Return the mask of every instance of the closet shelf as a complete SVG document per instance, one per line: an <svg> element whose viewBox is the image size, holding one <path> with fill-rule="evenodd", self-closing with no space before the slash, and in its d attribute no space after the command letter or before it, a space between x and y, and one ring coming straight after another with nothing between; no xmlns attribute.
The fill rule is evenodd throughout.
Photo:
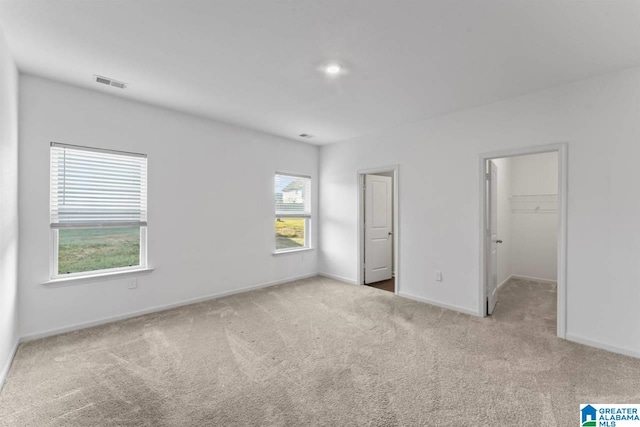
<svg viewBox="0 0 640 427"><path fill-rule="evenodd" d="M558 194L516 194L509 197L512 213L553 213L557 212Z"/></svg>
<svg viewBox="0 0 640 427"><path fill-rule="evenodd" d="M531 199L538 198L553 198L557 199L558 194L554 194L521 194L511 195L510 198L533 198Z"/></svg>

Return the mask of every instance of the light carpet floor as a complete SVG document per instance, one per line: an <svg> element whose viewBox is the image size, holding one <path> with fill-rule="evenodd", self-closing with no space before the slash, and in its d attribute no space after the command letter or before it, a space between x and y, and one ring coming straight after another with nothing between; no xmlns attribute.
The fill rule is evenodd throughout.
<svg viewBox="0 0 640 427"><path fill-rule="evenodd" d="M482 319L401 298L371 287L349 285L325 278L315 278L223 298L27 343L21 345L0 396L0 426L228 426L233 425L418 426L478 426L579 425L579 403L640 403L640 360L568 342L555 337L555 287L517 280L503 286L495 316Z"/></svg>

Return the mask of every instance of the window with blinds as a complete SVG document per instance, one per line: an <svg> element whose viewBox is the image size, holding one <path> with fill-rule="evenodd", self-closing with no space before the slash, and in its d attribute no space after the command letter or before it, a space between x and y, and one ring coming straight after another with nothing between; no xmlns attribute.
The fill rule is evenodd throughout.
<svg viewBox="0 0 640 427"><path fill-rule="evenodd" d="M281 252L302 249L310 247L310 237L311 199L311 178L306 176L300 176L275 173L275 235L276 239L275 248L276 252Z"/></svg>
<svg viewBox="0 0 640 427"><path fill-rule="evenodd" d="M52 276L93 273L104 270L140 268L146 266L147 184L147 155L56 143L51 143L50 154L50 223L55 243Z"/></svg>

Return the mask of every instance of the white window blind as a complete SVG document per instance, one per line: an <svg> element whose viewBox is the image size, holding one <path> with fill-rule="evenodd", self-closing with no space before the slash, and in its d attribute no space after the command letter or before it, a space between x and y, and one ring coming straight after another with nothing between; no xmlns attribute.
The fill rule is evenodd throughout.
<svg viewBox="0 0 640 427"><path fill-rule="evenodd" d="M52 228L119 226L147 226L147 155L90 148L51 142L51 177L50 222Z"/></svg>
<svg viewBox="0 0 640 427"><path fill-rule="evenodd" d="M275 213L277 217L311 217L311 177L290 175L277 173L275 176Z"/></svg>

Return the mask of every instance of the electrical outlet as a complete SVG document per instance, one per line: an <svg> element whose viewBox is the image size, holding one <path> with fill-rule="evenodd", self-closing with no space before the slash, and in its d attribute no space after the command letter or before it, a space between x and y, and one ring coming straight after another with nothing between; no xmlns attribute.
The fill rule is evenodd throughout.
<svg viewBox="0 0 640 427"><path fill-rule="evenodd" d="M127 283L127 288L130 289L136 289L137 287L137 279L135 278L131 279L129 279Z"/></svg>
<svg viewBox="0 0 640 427"><path fill-rule="evenodd" d="M435 280L438 281L442 281L442 272L440 271L436 271L434 275Z"/></svg>
<svg viewBox="0 0 640 427"><path fill-rule="evenodd" d="M301 253L301 260L304 261L305 261L305 253Z"/></svg>

